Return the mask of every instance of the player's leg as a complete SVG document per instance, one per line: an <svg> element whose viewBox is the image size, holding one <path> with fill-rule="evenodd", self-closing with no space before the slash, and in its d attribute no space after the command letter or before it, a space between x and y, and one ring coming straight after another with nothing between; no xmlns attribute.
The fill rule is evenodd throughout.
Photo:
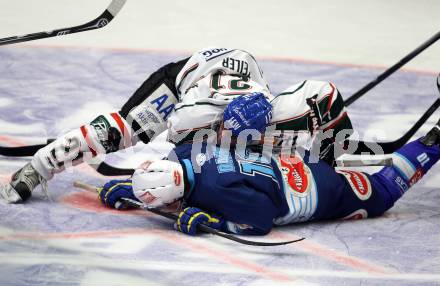
<svg viewBox="0 0 440 286"><path fill-rule="evenodd" d="M372 180L374 180L379 187L378 188L382 194L386 203L386 209L391 208L394 204L409 188L420 180L440 158L440 119L436 126L425 136L417 140L407 144L398 150L393 155L393 166L383 168L380 172L372 175Z"/></svg>
<svg viewBox="0 0 440 286"><path fill-rule="evenodd" d="M60 137L53 142L38 151L34 156L32 161L19 170L13 175L11 183L0 188L0 194L7 202L15 202L24 201L30 197L33 190L37 185L52 178L54 174L62 171L68 166L80 164L87 156L91 157L101 154L109 153L126 148L133 145L140 140L147 143L166 128L166 119L177 101L177 95L174 84L177 75L187 61L186 59L179 62L166 65L151 75L133 95L122 108L120 112L99 116L89 124L74 130Z"/></svg>
<svg viewBox="0 0 440 286"><path fill-rule="evenodd" d="M45 186L45 182L53 177L57 173L61 172L67 168L78 164L99 154L106 154L132 146L137 140L127 122L117 113L113 113L105 115L100 115L89 124L84 125L65 134L59 137L53 142L42 148L33 156L32 161L16 172L12 177L11 183L0 188L0 194L7 202L15 202L24 201L30 197L33 190L38 184L43 183L43 189Z"/></svg>
<svg viewBox="0 0 440 286"><path fill-rule="evenodd" d="M440 120L435 127L424 137L409 143L393 153L393 165L385 167L380 171L372 175L358 172L348 171L337 171L345 176L347 183L345 188L343 188L338 205L338 210L333 214L332 218L361 218L379 216L392 207L397 200L413 185L423 177L440 158Z"/></svg>

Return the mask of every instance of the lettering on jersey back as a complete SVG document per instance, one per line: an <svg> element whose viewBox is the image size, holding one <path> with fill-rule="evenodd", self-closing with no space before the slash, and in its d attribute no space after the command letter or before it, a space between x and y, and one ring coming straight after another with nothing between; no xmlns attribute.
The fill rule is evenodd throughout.
<svg viewBox="0 0 440 286"><path fill-rule="evenodd" d="M210 49L198 52L204 57L204 59L207 61L222 55L230 51L231 50L229 50L225 48L213 48L215 49Z"/></svg>
<svg viewBox="0 0 440 286"><path fill-rule="evenodd" d="M245 61L236 59L229 57L225 57L222 62L222 66L245 76L250 77L249 66L249 64Z"/></svg>

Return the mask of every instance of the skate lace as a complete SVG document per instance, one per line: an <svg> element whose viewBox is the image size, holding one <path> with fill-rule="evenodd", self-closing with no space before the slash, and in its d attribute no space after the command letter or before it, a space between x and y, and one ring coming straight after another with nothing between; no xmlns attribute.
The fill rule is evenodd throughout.
<svg viewBox="0 0 440 286"><path fill-rule="evenodd" d="M49 196L48 185L47 180L42 177L43 176L38 175L39 182L42 188L42 190L45 196L49 201L53 202L53 201L50 195Z"/></svg>
<svg viewBox="0 0 440 286"><path fill-rule="evenodd" d="M21 181L25 183L29 188L31 190L32 190L39 184L41 184L42 189L45 196L49 201L52 201L50 196L49 196L47 180L45 179L33 169L33 167L29 164L29 165L24 167L24 169L22 173L17 176L19 177L15 180L17 181Z"/></svg>
<svg viewBox="0 0 440 286"><path fill-rule="evenodd" d="M34 170L33 169L31 165L30 164L26 166L25 166L22 172L18 174L18 176L16 179L17 182L21 181L25 183L28 187L31 191L32 190L40 183L40 178L39 180L40 175Z"/></svg>

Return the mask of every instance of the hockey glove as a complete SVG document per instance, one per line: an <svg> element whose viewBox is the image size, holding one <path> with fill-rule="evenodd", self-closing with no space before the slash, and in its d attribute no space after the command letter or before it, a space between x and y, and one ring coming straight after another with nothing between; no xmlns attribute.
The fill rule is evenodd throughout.
<svg viewBox="0 0 440 286"><path fill-rule="evenodd" d="M101 201L106 207L118 209L119 210L126 209L129 207L120 198L126 198L138 201L136 197L134 196L132 187L132 183L130 179L125 180L112 180L106 183L99 191L99 197Z"/></svg>
<svg viewBox="0 0 440 286"><path fill-rule="evenodd" d="M225 221L217 216L211 215L205 212L198 208L194 207L188 207L183 210L179 215L177 221L174 226L176 230L189 235L195 235L197 231L197 226L202 223L208 226L216 229L221 230L222 227Z"/></svg>
<svg viewBox="0 0 440 286"><path fill-rule="evenodd" d="M241 132L245 130L254 129L262 133L268 124L269 124L272 117L272 106L263 93L258 92L240 96L234 99L226 108L223 115L224 124L224 128L230 130L234 136L239 136Z"/></svg>

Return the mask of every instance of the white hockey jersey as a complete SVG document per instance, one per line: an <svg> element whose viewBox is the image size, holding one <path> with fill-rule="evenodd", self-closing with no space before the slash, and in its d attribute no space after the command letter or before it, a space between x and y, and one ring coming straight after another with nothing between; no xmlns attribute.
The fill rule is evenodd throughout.
<svg viewBox="0 0 440 286"><path fill-rule="evenodd" d="M241 95L256 92L262 92L268 100L273 99L265 79L261 70L253 56L246 52L241 50L221 48L208 48L195 53L188 61L176 78L176 87L179 97L179 103L176 104L174 111L168 119L169 137L170 140L176 142L191 140L191 136L198 130L211 127L214 124L222 119L223 112L227 105L235 98Z"/></svg>
<svg viewBox="0 0 440 286"><path fill-rule="evenodd" d="M334 84L328 82L308 80L295 84L276 96L272 96L267 82L264 78L263 73L253 56L243 50L220 48L208 48L194 53L177 76L176 81L176 87L179 97L179 101L168 119L168 128L169 140L173 142L191 142L195 133L202 129L209 129L215 123L221 120L224 109L237 96L254 92L262 92L273 105L273 117L268 130L274 130L274 144L282 142L310 149L317 133L332 129L335 139L336 133L344 129L351 130L352 126L343 103L342 98ZM326 143L322 145L322 149L326 148ZM331 143L335 141L330 139L327 143Z"/></svg>

